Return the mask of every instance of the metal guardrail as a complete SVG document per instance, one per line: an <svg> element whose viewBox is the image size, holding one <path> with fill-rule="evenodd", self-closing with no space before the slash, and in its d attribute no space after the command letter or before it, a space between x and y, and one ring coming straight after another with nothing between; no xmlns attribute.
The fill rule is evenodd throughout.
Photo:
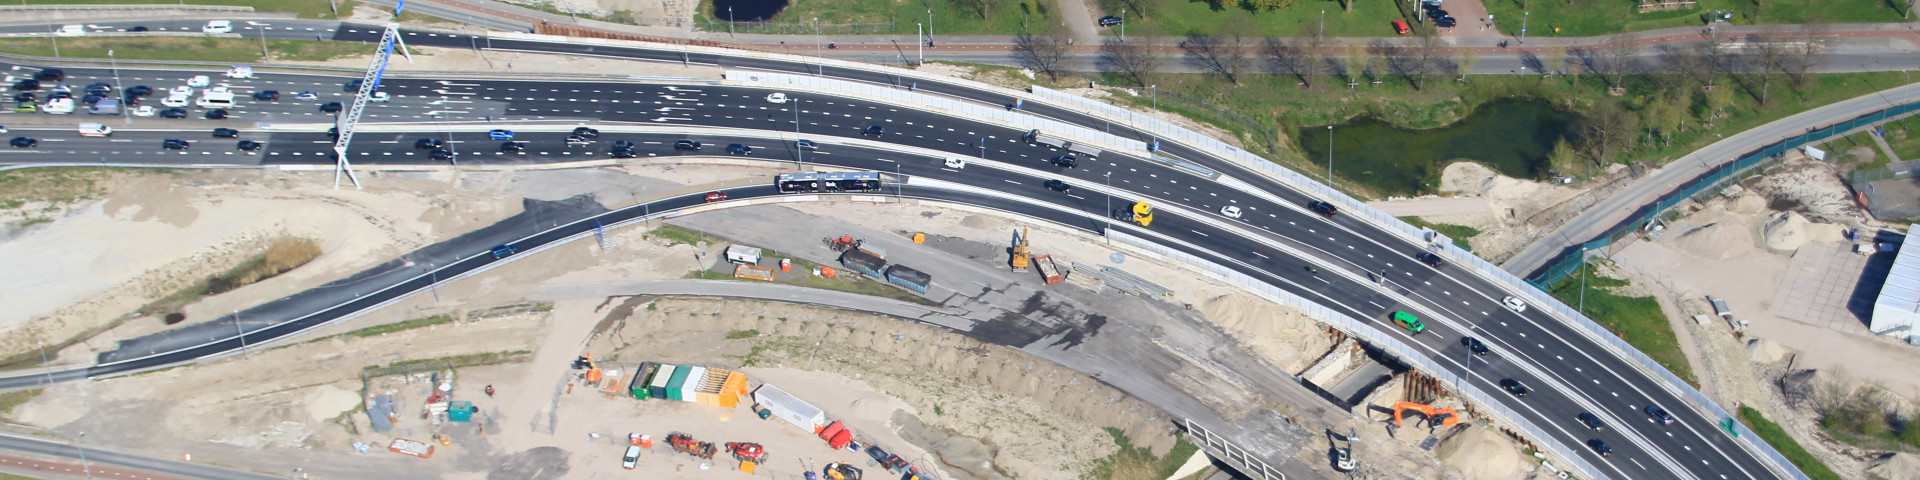
<svg viewBox="0 0 1920 480"><path fill-rule="evenodd" d="M0 6L0 13L15 12L48 11L75 11L98 10L140 11L189 11L212 12L255 12L254 7L250 6L190 5L156 4L101 4L97 5L24 5Z"/></svg>
<svg viewBox="0 0 1920 480"><path fill-rule="evenodd" d="M1260 480L1287 480L1286 475L1222 437L1215 435L1209 430L1189 419L1183 419L1183 425L1189 434L1188 440L1198 440L1197 444L1211 456L1234 464L1240 472Z"/></svg>
<svg viewBox="0 0 1920 480"><path fill-rule="evenodd" d="M719 84L720 80L685 77L668 77L583 73L490 72L458 71L390 70L386 78L502 78L540 80L552 80L556 78L591 80L669 82ZM223 72L235 63L180 60L101 59L97 58L45 57L0 53L0 60L24 63L74 65L78 64L107 65L145 65L194 68L205 67ZM364 69L315 65L300 65L251 63L256 75L266 73L339 74L349 76L364 73Z"/></svg>

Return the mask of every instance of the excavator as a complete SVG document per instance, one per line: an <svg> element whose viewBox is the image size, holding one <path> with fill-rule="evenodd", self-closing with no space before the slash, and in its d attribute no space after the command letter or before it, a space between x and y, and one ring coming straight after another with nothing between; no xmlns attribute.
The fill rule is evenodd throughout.
<svg viewBox="0 0 1920 480"><path fill-rule="evenodd" d="M852 465L845 462L836 462L827 465L823 471L827 479L834 480L861 480L862 474L862 470Z"/></svg>
<svg viewBox="0 0 1920 480"><path fill-rule="evenodd" d="M1017 235L1012 248L1010 264L1013 272L1028 272L1031 261L1031 257L1028 251L1028 243L1027 229L1023 228Z"/></svg>
<svg viewBox="0 0 1920 480"><path fill-rule="evenodd" d="M667 438L669 445L677 452L688 454L695 457L710 460L714 455L715 449L712 442L699 442L688 434L677 432L671 432Z"/></svg>
<svg viewBox="0 0 1920 480"><path fill-rule="evenodd" d="M1403 411L1409 410L1421 413L1426 416L1429 426L1451 426L1460 422L1456 410L1449 408L1436 408L1429 405L1402 401L1394 404L1394 418L1396 426L1403 426L1402 417Z"/></svg>
<svg viewBox="0 0 1920 480"><path fill-rule="evenodd" d="M756 443L742 442L728 442L724 444L728 452L741 462L740 471L752 474L758 464L763 464L766 454L762 445Z"/></svg>

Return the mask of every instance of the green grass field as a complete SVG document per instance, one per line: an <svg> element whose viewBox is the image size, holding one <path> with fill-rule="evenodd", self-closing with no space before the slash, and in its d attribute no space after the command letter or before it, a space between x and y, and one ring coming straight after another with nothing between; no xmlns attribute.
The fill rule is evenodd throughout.
<svg viewBox="0 0 1920 480"><path fill-rule="evenodd" d="M1884 125L1885 129L1886 140L1892 148L1897 156L1906 161L1920 160L1920 116L1912 116L1901 120Z"/></svg>
<svg viewBox="0 0 1920 480"><path fill-rule="evenodd" d="M1592 36L1675 27L1706 27L1704 16L1714 11L1734 12L1733 18L1727 21L1738 25L1771 24L1901 22L1904 11L1883 0L1768 0L1764 2L1747 0L1699 0L1695 8L1638 13L1636 0L1485 0L1484 4L1501 32L1518 37L1524 22L1528 38ZM1531 13L1540 13L1540 18L1532 18Z"/></svg>
<svg viewBox="0 0 1920 480"><path fill-rule="evenodd" d="M295 12L299 18L312 19L333 19L351 15L352 9L356 2L352 0L341 0L336 3L325 0L192 0L194 5L252 6L257 12ZM20 4L31 5L102 5L145 4L178 4L183 0L21 0ZM334 13L336 7L341 16Z"/></svg>
<svg viewBox="0 0 1920 480"><path fill-rule="evenodd" d="M1290 36L1302 34L1306 28L1317 25L1324 14L1327 36L1380 37L1396 35L1390 24L1392 20L1405 18L1393 1L1356 1L1353 12L1346 12L1334 0L1307 0L1291 7L1274 10L1249 10L1234 2L1219 1L1151 0L1146 14L1129 10L1126 17L1128 35L1162 34L1184 36L1196 31L1210 33L1217 32L1232 19L1252 20L1245 25L1252 27L1249 34L1260 36ZM1116 16L1122 5L1116 0L1102 0L1103 9ZM1103 33L1118 34L1118 28Z"/></svg>
<svg viewBox="0 0 1920 480"><path fill-rule="evenodd" d="M57 38L59 57L97 59L107 59L109 50L113 51L113 58L127 60L168 60L246 63L262 61L261 40L254 39L172 37L134 37L130 38ZM373 51L367 44L304 40L286 40L268 39L265 44L276 60L301 61L316 61L370 55ZM46 39L0 39L0 52L47 57L55 57L55 43Z"/></svg>
<svg viewBox="0 0 1920 480"><path fill-rule="evenodd" d="M1741 422L1772 446L1810 478L1816 480L1839 480L1843 478L1808 452L1782 428L1777 424L1765 418L1762 413L1750 407L1742 405L1739 412Z"/></svg>
<svg viewBox="0 0 1920 480"><path fill-rule="evenodd" d="M1461 248L1470 251L1472 250L1469 240L1483 232L1471 227L1457 225L1433 223L1416 216L1398 217L1413 226L1432 229L1454 240L1455 244Z"/></svg>
<svg viewBox="0 0 1920 480"><path fill-rule="evenodd" d="M1682 351L1671 324L1654 298L1622 296L1611 292L1609 288L1629 285L1626 281L1589 273L1586 278L1584 313L1597 323L1611 331L1680 378L1691 383L1697 383L1689 361ZM1555 285L1550 293L1569 306L1581 306L1581 274L1576 272Z"/></svg>
<svg viewBox="0 0 1920 480"><path fill-rule="evenodd" d="M1094 469L1083 478L1106 480L1158 480L1168 478L1198 450L1198 446L1185 441L1180 441L1164 455L1156 457L1147 448L1134 446L1124 432L1115 428L1109 427L1105 429L1120 450L1108 457L1094 460Z"/></svg>
<svg viewBox="0 0 1920 480"><path fill-rule="evenodd" d="M916 23L925 24L929 21L928 9L932 10L931 30L935 39L947 35L1013 35L1025 30L1041 32L1058 17L1052 0L1004 0L985 17L942 0L819 0L792 4L763 24L737 17L732 24L735 33L754 33L808 35L818 32L823 35L850 34L866 35L879 34L913 35L916 31ZM723 9L715 11L711 0L702 0L700 8L700 29L713 32L727 32L729 28L728 12Z"/></svg>

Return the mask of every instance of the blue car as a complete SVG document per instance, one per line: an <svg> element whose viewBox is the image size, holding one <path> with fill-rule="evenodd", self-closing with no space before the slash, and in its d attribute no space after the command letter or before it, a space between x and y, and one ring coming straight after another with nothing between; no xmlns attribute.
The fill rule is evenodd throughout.
<svg viewBox="0 0 1920 480"><path fill-rule="evenodd" d="M492 140L512 140L514 137L514 132L500 129L495 129L488 132L489 138Z"/></svg>

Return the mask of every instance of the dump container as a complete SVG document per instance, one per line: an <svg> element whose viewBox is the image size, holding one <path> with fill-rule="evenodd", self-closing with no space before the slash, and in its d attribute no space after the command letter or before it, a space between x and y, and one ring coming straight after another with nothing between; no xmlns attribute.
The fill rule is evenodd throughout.
<svg viewBox="0 0 1920 480"><path fill-rule="evenodd" d="M658 364L651 362L642 362L636 370L634 375L629 382L629 393L636 399L646 399L650 397L649 388L652 378L652 374L657 370Z"/></svg>
<svg viewBox="0 0 1920 480"><path fill-rule="evenodd" d="M1065 275L1062 269L1052 260L1050 255L1044 255L1033 258L1033 263L1037 268L1046 284L1057 284L1063 281Z"/></svg>
<svg viewBox="0 0 1920 480"><path fill-rule="evenodd" d="M896 264L886 269L886 279L890 282L920 293L926 293L931 283L931 277L927 274L903 265Z"/></svg>
<svg viewBox="0 0 1920 480"><path fill-rule="evenodd" d="M470 422L474 408L470 401L454 401L450 403L448 414L448 420L456 422Z"/></svg>
<svg viewBox="0 0 1920 480"><path fill-rule="evenodd" d="M874 244L862 242L855 250L863 251L873 256L884 260L888 255L885 249Z"/></svg>
<svg viewBox="0 0 1920 480"><path fill-rule="evenodd" d="M684 365L680 365L675 367L673 374L669 379L665 388L665 398L669 400L674 400L678 401L682 400L680 386L684 384L692 368Z"/></svg>
<svg viewBox="0 0 1920 480"><path fill-rule="evenodd" d="M856 249L845 252L841 258L841 263L851 269L876 278L884 278L883 271L886 265L884 259L865 251Z"/></svg>
<svg viewBox="0 0 1920 480"><path fill-rule="evenodd" d="M648 395L654 399L666 399L666 386L671 380L671 378L678 366L667 364L661 364L657 369L653 377L648 384Z"/></svg>
<svg viewBox="0 0 1920 480"><path fill-rule="evenodd" d="M683 383L679 387L680 395L678 399L687 402L697 402L697 387L704 378L707 371L706 367L696 367L691 368Z"/></svg>
<svg viewBox="0 0 1920 480"><path fill-rule="evenodd" d="M430 444L404 439L396 438L389 446L389 450L393 452L414 456L421 458L429 458L433 455L435 448Z"/></svg>
<svg viewBox="0 0 1920 480"><path fill-rule="evenodd" d="M753 279L771 282L775 280L775 274L773 269L747 264L738 264L735 268L733 276L737 278Z"/></svg>
<svg viewBox="0 0 1920 480"><path fill-rule="evenodd" d="M817 433L826 422L822 410L770 384L763 384L752 392L753 401L761 407L771 412L775 416L810 433Z"/></svg>
<svg viewBox="0 0 1920 480"><path fill-rule="evenodd" d="M737 407L739 398L748 394L746 377L743 373L737 372L730 372L724 382L719 397L719 402L720 406L730 408Z"/></svg>

